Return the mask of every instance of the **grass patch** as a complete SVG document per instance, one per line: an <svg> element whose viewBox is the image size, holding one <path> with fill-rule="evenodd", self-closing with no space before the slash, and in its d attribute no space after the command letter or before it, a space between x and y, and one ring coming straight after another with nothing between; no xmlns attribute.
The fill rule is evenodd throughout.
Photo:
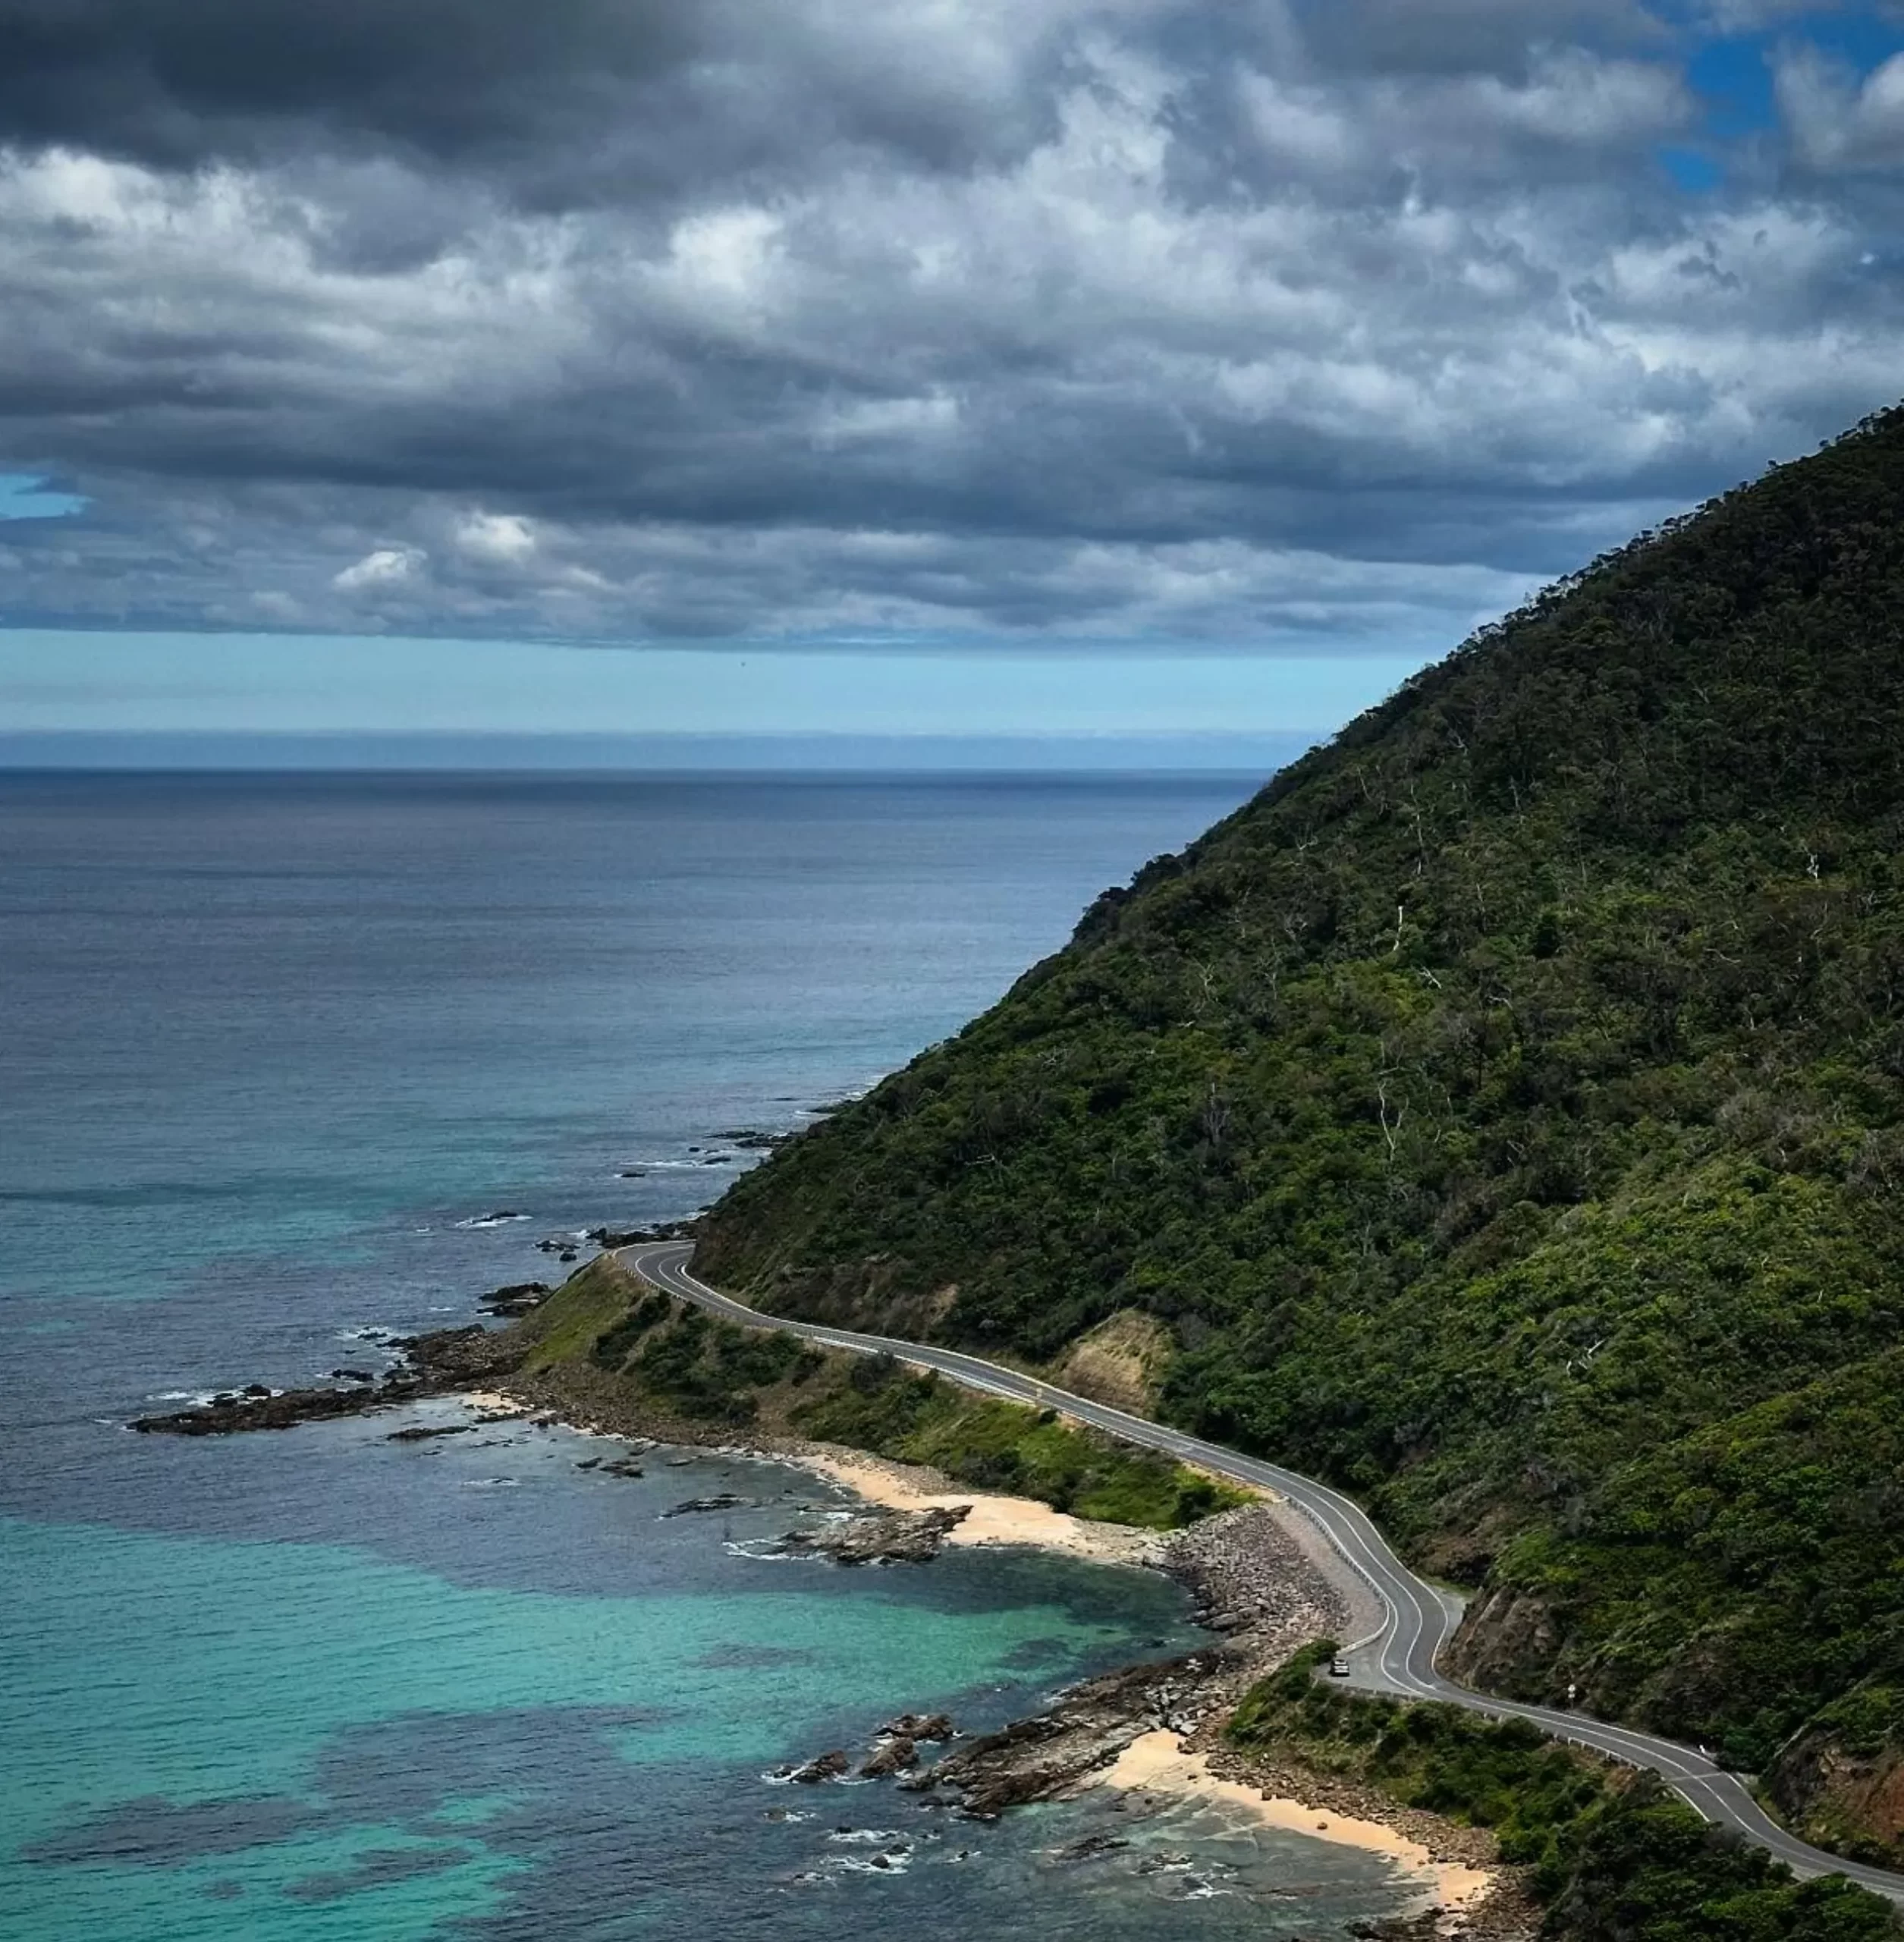
<svg viewBox="0 0 1904 1942"><path fill-rule="evenodd" d="M931 1465L976 1489L1030 1497L1080 1516L1156 1529L1176 1529L1248 1499L1244 1495L1161 1456L1137 1451L1063 1421L1054 1411L976 1397L932 1373L914 1374L890 1357L858 1359L840 1383L795 1409L793 1420L804 1435L864 1448L896 1460Z"/></svg>
<svg viewBox="0 0 1904 1942"><path fill-rule="evenodd" d="M523 1367L524 1374L536 1374L587 1355L599 1337L621 1320L629 1309L630 1278L611 1256L605 1254L577 1271L536 1309L511 1325L509 1334L529 1347Z"/></svg>
<svg viewBox="0 0 1904 1942"><path fill-rule="evenodd" d="M976 1397L933 1375L916 1376L893 1359L822 1352L780 1331L739 1326L652 1290L606 1256L580 1271L515 1330L529 1348L524 1373L559 1372L565 1365L610 1378L652 1413L696 1422L759 1427L844 1444L897 1460L932 1465L973 1489L1023 1495L1089 1518L1155 1529L1177 1529L1247 1498L1182 1465L1064 1422L1054 1413Z"/></svg>

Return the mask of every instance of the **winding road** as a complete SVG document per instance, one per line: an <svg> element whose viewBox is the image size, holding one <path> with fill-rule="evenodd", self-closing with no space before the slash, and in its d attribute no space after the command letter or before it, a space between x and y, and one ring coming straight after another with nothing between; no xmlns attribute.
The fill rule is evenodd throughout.
<svg viewBox="0 0 1904 1942"><path fill-rule="evenodd" d="M736 1323L784 1330L819 1345L862 1353L885 1353L985 1393L1062 1412L1129 1443L1165 1453L1236 1482L1275 1491L1311 1519L1349 1569L1373 1592L1385 1614L1377 1630L1347 1648L1352 1683L1368 1689L1450 1703L1492 1717L1524 1718L1551 1733L1635 1766L1656 1771L1696 1812L1767 1849L1802 1878L1837 1874L1904 1903L1904 1876L1846 1860L1801 1842L1764 1814L1739 1779L1693 1748L1585 1716L1488 1696L1450 1682L1436 1670L1439 1652L1461 1620L1462 1602L1411 1573L1356 1503L1327 1486L1277 1466L1062 1390L1033 1377L958 1351L768 1315L709 1287L689 1272L692 1243L661 1242L621 1249L622 1262L653 1285Z"/></svg>

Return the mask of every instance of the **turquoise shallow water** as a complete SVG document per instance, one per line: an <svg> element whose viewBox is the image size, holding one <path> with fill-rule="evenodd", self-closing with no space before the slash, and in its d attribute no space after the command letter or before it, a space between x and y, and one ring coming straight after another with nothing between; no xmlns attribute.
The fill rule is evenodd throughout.
<svg viewBox="0 0 1904 1942"><path fill-rule="evenodd" d="M690 1211L746 1161L721 1131L785 1126L954 1027L1060 937L1087 897L1237 800L1235 782L548 782L459 778L13 778L0 779L0 1300L10 1347L0 1370L0 1934L14 1942L194 1942L201 1938L832 1937L845 1921L1006 1937L1315 1935L1397 1905L1382 1864L1296 1837L1250 1837L1184 1809L1130 1829L1105 1802L1029 1812L978 1830L883 1786L789 1789L764 1776L910 1707L949 1705L975 1727L1006 1719L1079 1673L1185 1642L1180 1601L1161 1581L1036 1556L954 1554L926 1570L851 1573L746 1554L821 1488L781 1467L702 1456L630 1482L578 1469L583 1439L528 1427L394 1446L382 1419L203 1444L131 1436L121 1425L154 1401L253 1376L300 1381L379 1355L360 1331L463 1319L483 1289L548 1270L543 1235ZM757 1500L724 1519L661 1513L715 1488ZM1093 1827L1130 1837L1094 1861L1064 1856Z"/></svg>

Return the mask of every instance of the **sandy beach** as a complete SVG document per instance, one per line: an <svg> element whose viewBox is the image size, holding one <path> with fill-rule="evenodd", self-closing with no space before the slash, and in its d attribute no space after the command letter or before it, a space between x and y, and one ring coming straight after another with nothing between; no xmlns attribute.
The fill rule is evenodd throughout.
<svg viewBox="0 0 1904 1942"><path fill-rule="evenodd" d="M955 1488L938 1472L830 1446L816 1446L777 1458L816 1472L884 1509L910 1511L969 1506L969 1514L950 1535L948 1542L958 1546L1032 1546L1105 1563L1153 1566L1159 1559L1159 1538L1154 1533L1073 1516L1033 1499L976 1493Z"/></svg>
<svg viewBox="0 0 1904 1942"><path fill-rule="evenodd" d="M703 1446L728 1457L771 1461L807 1470L852 1492L878 1509L910 1512L966 1506L969 1513L947 1540L956 1546L1029 1546L1109 1563L1154 1567L1161 1560L1161 1534L1070 1516L1035 1500L960 1489L942 1474L927 1468L897 1463L836 1445L802 1443L775 1438L758 1446L721 1444ZM473 1410L488 1416L540 1414L541 1408L502 1390L462 1391L460 1400ZM589 1434L617 1434L583 1421L567 1425Z"/></svg>
<svg viewBox="0 0 1904 1942"><path fill-rule="evenodd" d="M1494 1884L1493 1872L1459 1862L1437 1861L1426 1847L1393 1828L1288 1799L1265 1797L1258 1788L1214 1774L1202 1755L1183 1752L1178 1733L1158 1730L1142 1735L1130 1744L1097 1783L1130 1790L1190 1797L1232 1807L1260 1825L1305 1834L1386 1856L1422 1880L1424 1894L1430 1900L1450 1909L1467 1908L1479 1900Z"/></svg>
<svg viewBox="0 0 1904 1942"><path fill-rule="evenodd" d="M710 1454L769 1460L807 1470L878 1509L910 1513L969 1506L968 1514L946 1539L954 1546L1030 1546L1104 1563L1158 1568L1165 1564L1168 1541L1164 1535L1076 1517L1035 1500L958 1488L942 1473L843 1447L775 1439L766 1445L703 1445ZM1438 1859L1427 1846L1396 1827L1293 1799L1265 1795L1261 1786L1217 1774L1203 1752L1186 1750L1177 1731L1141 1732L1111 1764L1083 1784L1186 1798L1227 1808L1255 1825L1301 1833L1382 1855L1419 1883L1423 1905L1470 1912L1496 1884L1495 1872L1462 1861ZM1238 1677L1248 1677L1280 1660L1290 1646L1281 1626L1268 1622L1261 1639L1233 1639ZM487 1416L562 1414L500 1388L464 1391L459 1400L473 1411ZM1293 1543L1287 1563L1303 1576L1302 1531L1286 1533ZM586 1421L569 1423L586 1433L615 1435L621 1431ZM1321 1620L1304 1618L1290 1636L1311 1636ZM1249 1544L1252 1555L1263 1544L1258 1531Z"/></svg>

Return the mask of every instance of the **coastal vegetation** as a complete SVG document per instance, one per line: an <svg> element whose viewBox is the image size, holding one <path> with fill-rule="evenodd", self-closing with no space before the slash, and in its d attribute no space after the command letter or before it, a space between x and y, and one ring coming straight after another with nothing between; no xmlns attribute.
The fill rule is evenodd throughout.
<svg viewBox="0 0 1904 1942"><path fill-rule="evenodd" d="M1601 558L1413 680L1191 846L1094 903L1067 948L1027 973L1000 1004L743 1177L703 1224L696 1271L768 1309L935 1338L1048 1367L1111 1317L1135 1318L1162 1335L1158 1409L1174 1422L1330 1478L1359 1494L1417 1563L1477 1591L1450 1670L1503 1692L1581 1705L1706 1743L1755 1774L1796 1827L1869 1859L1904 1859L1904 410ZM1639 1799L1607 1824L1637 1840L1672 1809Z"/></svg>
<svg viewBox="0 0 1904 1942"><path fill-rule="evenodd" d="M580 1270L512 1331L526 1349L523 1372L651 1425L783 1434L846 1445L894 1460L932 1466L973 1491L1030 1497L1079 1516L1160 1530L1174 1529L1243 1500L1239 1493L1164 1457L1129 1448L1049 1412L974 1395L930 1373L917 1375L891 1359L819 1350L780 1331L742 1327L649 1289L605 1254Z"/></svg>
<svg viewBox="0 0 1904 1942"><path fill-rule="evenodd" d="M1897 1942L1896 1912L1881 1899L1837 1878L1800 1883L1762 1850L1710 1827L1653 1775L1616 1768L1517 1720L1490 1721L1449 1705L1405 1702L1330 1689L1315 1674L1335 1648L1326 1642L1309 1648L1250 1690L1233 1715L1225 1735L1230 1746L1372 1787L1400 1803L1492 1832L1503 1860L1527 1869L1527 1887L1547 1912L1543 1934L1557 1942Z"/></svg>

